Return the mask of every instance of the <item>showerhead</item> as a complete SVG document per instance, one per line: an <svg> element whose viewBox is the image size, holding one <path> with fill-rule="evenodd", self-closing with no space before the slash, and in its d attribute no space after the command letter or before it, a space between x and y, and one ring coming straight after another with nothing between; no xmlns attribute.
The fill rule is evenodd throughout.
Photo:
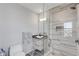
<svg viewBox="0 0 79 59"><path fill-rule="evenodd" d="M77 8L75 7L69 7L74 10Z"/></svg>

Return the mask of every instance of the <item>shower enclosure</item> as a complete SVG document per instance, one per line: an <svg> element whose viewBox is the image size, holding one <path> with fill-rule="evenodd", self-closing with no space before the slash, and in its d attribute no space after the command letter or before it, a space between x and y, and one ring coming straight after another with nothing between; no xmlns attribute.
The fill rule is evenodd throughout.
<svg viewBox="0 0 79 59"><path fill-rule="evenodd" d="M77 8L77 4L64 4L64 5L56 7L56 8L50 10L49 13L49 37L51 41L50 52L48 55L52 55L53 57L53 55L60 56L74 56L78 55L78 43L77 34L78 36L77 31L77 25L78 21L77 12L78 14Z"/></svg>
<svg viewBox="0 0 79 59"><path fill-rule="evenodd" d="M29 52L27 53L26 54L27 57L28 55L31 56L75 56L79 55L78 52L78 48L79 48L78 46L79 42L78 35L79 35L78 33L79 29L78 31L79 26L79 22L78 17L79 13L78 15L79 11L78 12L79 8L79 5L77 4L63 4L63 5L56 7L47 11L47 21L46 19L47 29L48 31L47 32L48 38L44 39L33 39L32 37L32 33L29 38L30 40L31 38L31 41L27 40L29 41L25 40L28 39L24 37L30 35L28 34L26 35L25 33L21 34L23 35L23 42L24 46L23 44L25 50L24 52ZM24 45L27 45L28 47L29 48L30 45L31 48L29 49L28 50ZM31 42L32 40L32 44ZM27 50L29 51L26 51Z"/></svg>

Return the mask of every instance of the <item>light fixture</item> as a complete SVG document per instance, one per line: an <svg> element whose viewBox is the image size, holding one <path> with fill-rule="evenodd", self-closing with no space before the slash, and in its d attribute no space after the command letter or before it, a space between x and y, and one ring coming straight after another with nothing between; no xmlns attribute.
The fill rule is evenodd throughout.
<svg viewBox="0 0 79 59"><path fill-rule="evenodd" d="M42 12L41 8L40 10L40 14Z"/></svg>
<svg viewBox="0 0 79 59"><path fill-rule="evenodd" d="M41 18L40 21L46 21L46 18Z"/></svg>

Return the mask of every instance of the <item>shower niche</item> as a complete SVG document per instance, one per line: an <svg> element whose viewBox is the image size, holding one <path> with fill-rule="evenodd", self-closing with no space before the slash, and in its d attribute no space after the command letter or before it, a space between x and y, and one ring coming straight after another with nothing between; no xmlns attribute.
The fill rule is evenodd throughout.
<svg viewBox="0 0 79 59"><path fill-rule="evenodd" d="M62 31L64 28L64 26L56 26L56 31Z"/></svg>

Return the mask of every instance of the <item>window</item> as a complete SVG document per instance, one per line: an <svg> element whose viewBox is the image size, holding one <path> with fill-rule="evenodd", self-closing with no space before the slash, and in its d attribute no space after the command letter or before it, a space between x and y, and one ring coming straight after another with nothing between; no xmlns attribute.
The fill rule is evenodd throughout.
<svg viewBox="0 0 79 59"><path fill-rule="evenodd" d="M72 37L72 22L67 22L65 23L64 24L64 37Z"/></svg>
<svg viewBox="0 0 79 59"><path fill-rule="evenodd" d="M64 23L64 28L68 29L67 28L69 29L70 28L72 28L72 22L68 22Z"/></svg>

